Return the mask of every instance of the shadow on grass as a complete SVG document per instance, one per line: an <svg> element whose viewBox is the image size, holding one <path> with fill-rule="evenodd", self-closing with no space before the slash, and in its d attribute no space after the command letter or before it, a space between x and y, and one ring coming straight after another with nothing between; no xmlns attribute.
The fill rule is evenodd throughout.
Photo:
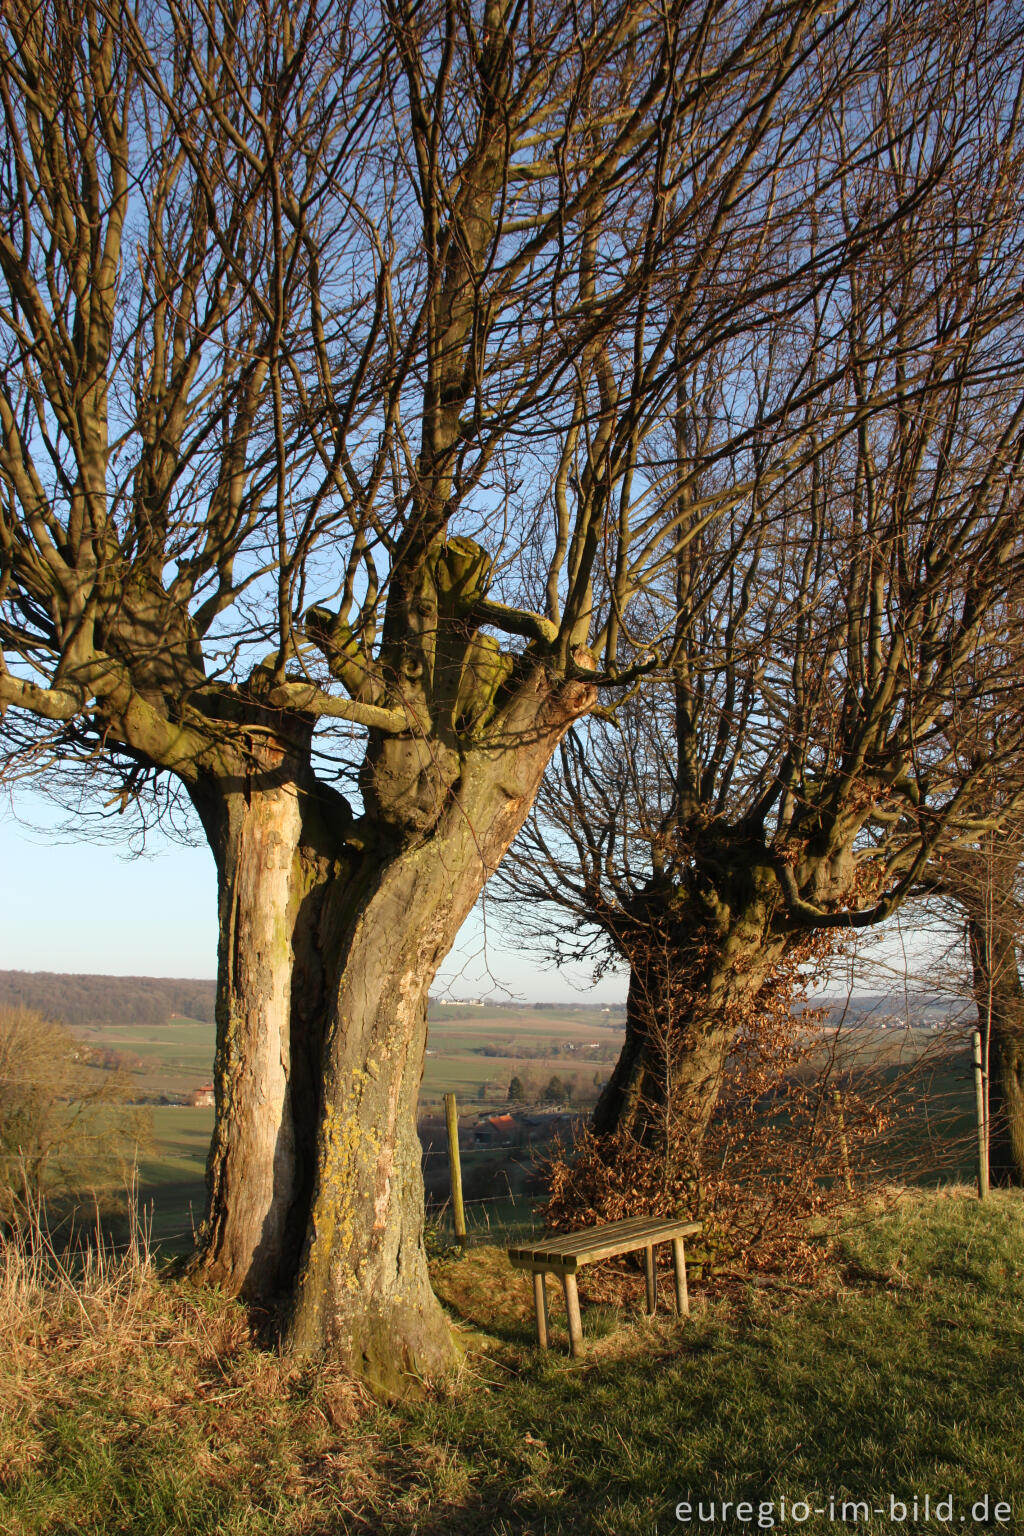
<svg viewBox="0 0 1024 1536"><path fill-rule="evenodd" d="M402 1418L401 1447L382 1445L396 1501L376 1528L400 1536L487 1532L503 1536L586 1531L601 1536L643 1536L687 1528L674 1519L677 1502L731 1501L773 1505L803 1499L827 1512L829 1500L867 1501L871 1509L929 1494L954 1499L955 1521L985 1495L1015 1506L1009 1529L1024 1529L1024 1403L1019 1364L1024 1346L1024 1210L1018 1196L1000 1210L950 1201L925 1216L900 1214L847 1234L832 1291L784 1302L751 1290L741 1301L701 1306L688 1324L656 1319L591 1344L581 1363L522 1347L532 1333L532 1313L491 1296L490 1336L519 1343L478 1359L470 1388L437 1398ZM458 1445L459 1472L420 1474L410 1445ZM834 1536L836 1520L813 1512L800 1530ZM458 1287L463 1303L483 1305L482 1277Z"/></svg>
<svg viewBox="0 0 1024 1536"><path fill-rule="evenodd" d="M872 1509L927 1494L954 1498L954 1528L971 1531L970 1505L986 1494L1015 1506L1003 1530L1023 1529L1024 1198L999 1196L983 1208L963 1198L914 1197L901 1210L852 1214L830 1278L811 1294L750 1288L711 1303L696 1289L694 1316L684 1325L667 1316L615 1328L606 1308L589 1309L585 1359L533 1349L532 1287L496 1249L435 1266L436 1287L471 1336L463 1376L412 1406L376 1408L329 1362L307 1370L250 1343L242 1310L201 1290L147 1285L103 1312L60 1294L48 1322L30 1294L0 1388L0 1529L36 1536L60 1533L214 1536L470 1536L667 1536L667 1532L756 1529L733 1520L676 1522L678 1501L767 1504L866 1500ZM798 1530L828 1536L851 1526L812 1515Z"/></svg>

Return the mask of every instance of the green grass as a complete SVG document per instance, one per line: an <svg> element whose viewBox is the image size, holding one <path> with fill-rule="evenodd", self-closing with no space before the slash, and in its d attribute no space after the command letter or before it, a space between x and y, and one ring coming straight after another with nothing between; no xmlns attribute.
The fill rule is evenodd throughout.
<svg viewBox="0 0 1024 1536"><path fill-rule="evenodd" d="M213 1128L214 1109L156 1105L152 1111L154 1147L152 1155L141 1159L139 1166L139 1197L144 1206L152 1209L152 1240L168 1253L183 1252L190 1246L192 1229L202 1217L205 1200L205 1165Z"/></svg>
<svg viewBox="0 0 1024 1536"><path fill-rule="evenodd" d="M900 1211L849 1226L837 1249L835 1275L818 1292L797 1296L754 1287L700 1310L691 1327L639 1325L597 1345L583 1370L557 1360L534 1365L481 1398L469 1424L457 1398L430 1407L420 1421L429 1438L458 1439L463 1456L502 1470L475 1485L474 1504L449 1529L571 1531L574 1511L584 1513L584 1529L621 1535L679 1528L671 1513L677 1500L786 1500L870 1499L875 1504L936 1491L953 1496L959 1512L985 1492L1024 1497L1024 1405L1020 1363L1024 1350L1024 1204L1019 1197L997 1196L986 1210L970 1199L912 1199ZM518 1512L510 1518L502 1511L510 1484L517 1486ZM837 1529L827 1518L811 1518L801 1529L820 1532ZM525 1439L530 1433L545 1442L543 1456ZM1024 1527L1024 1503L1012 1529Z"/></svg>
<svg viewBox="0 0 1024 1536"><path fill-rule="evenodd" d="M551 1042L596 1040L619 1048L623 1035L608 1026L609 1015L576 1010L521 1010L496 1007L462 1008L431 1004L429 1044L420 1103L438 1104L445 1092L453 1091L469 1105L477 1105L481 1084L493 1083L495 1097L506 1090L511 1077L528 1069L545 1076L579 1070L591 1075L598 1066L606 1075L611 1065L550 1055ZM132 1071L132 1080L139 1093L185 1094L211 1079L213 1069L214 1025L176 1017L165 1025L101 1025L76 1027L75 1034L87 1044L116 1050L139 1059L143 1066ZM528 1059L479 1055L478 1046L507 1038L534 1052Z"/></svg>
<svg viewBox="0 0 1024 1536"><path fill-rule="evenodd" d="M431 1050L438 1054L427 1057L421 1104L438 1104L445 1092L455 1091L464 1110L484 1110L478 1091L486 1081L495 1084L491 1107L514 1074L532 1068L539 1076L566 1070L574 1064L543 1056L544 1042L552 1038L613 1038L600 1013L580 1023L570 1008L565 1019L534 1010L450 1008L454 1020L431 1022ZM178 1106L152 1106L153 1145L139 1164L139 1199L151 1215L152 1239L167 1253L184 1252L203 1209L205 1168L213 1121L213 1110ZM114 1049L138 1058L144 1064L131 1074L138 1093L186 1093L211 1079L215 1029L212 1024L176 1017L166 1025L107 1025L78 1028L75 1033L89 1045ZM497 1022L503 1034L537 1045L538 1056L528 1061L491 1058L473 1053L473 1047L493 1038Z"/></svg>
<svg viewBox="0 0 1024 1536"><path fill-rule="evenodd" d="M952 1496L955 1530L971 1531L970 1507L986 1493L1014 1502L1008 1531L1024 1530L1024 1391L1024 1198L1000 1193L985 1208L964 1195L912 1195L894 1209L859 1214L847 1222L814 1289L754 1284L710 1300L697 1288L689 1323L585 1305L586 1358L571 1362L558 1327L548 1356L533 1350L529 1285L494 1248L436 1265L436 1281L468 1348L463 1376L413 1406L375 1407L330 1367L297 1369L249 1341L239 1308L176 1284L137 1279L106 1300L36 1295L19 1307L8 1282L0 1315L0 1530L23 1536L40 1533L324 1536L369 1531L400 1536L556 1536L652 1536L679 1530L756 1530L756 1523L679 1524L673 1512L681 1500L817 1501ZM855 1527L813 1515L778 1529L815 1532L952 1529L877 1520Z"/></svg>
<svg viewBox="0 0 1024 1536"><path fill-rule="evenodd" d="M621 1033L610 1026L611 1015L573 1007L538 1010L490 1006L463 1008L433 1004L420 1106L435 1109L445 1092L454 1091L464 1112L492 1112L513 1075L528 1074L535 1082L579 1074L582 1096L577 1107L587 1108L594 1071L606 1075L611 1065L544 1054L554 1039L621 1044ZM974 1159L973 1088L964 1059L953 1061L942 1054L942 1042L930 1031L873 1030L864 1027L846 1032L842 1065L874 1069L881 1086L924 1052L937 1055L930 1087L930 1111L906 1121L871 1152L888 1177L933 1183L940 1168L947 1179L970 1179ZM153 1146L140 1163L139 1195L151 1212L153 1240L167 1253L184 1252L204 1205L205 1168L213 1111L187 1107L153 1106ZM138 1057L144 1065L133 1074L140 1093L184 1093L211 1079L214 1026L178 1017L163 1026L111 1025L77 1031L90 1044L108 1046ZM507 1038L537 1053L526 1059L481 1056L478 1046ZM482 1083L494 1085L486 1103L479 1098ZM496 1222L504 1213L495 1210L486 1213ZM465 1162L467 1175L472 1166L472 1153ZM528 1161L525 1151L515 1160Z"/></svg>

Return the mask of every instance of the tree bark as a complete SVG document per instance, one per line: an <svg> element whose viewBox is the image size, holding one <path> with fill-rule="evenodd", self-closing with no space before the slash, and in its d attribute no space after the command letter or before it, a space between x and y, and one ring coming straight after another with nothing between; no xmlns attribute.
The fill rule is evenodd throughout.
<svg viewBox="0 0 1024 1536"><path fill-rule="evenodd" d="M1006 902L986 902L981 892L978 899L966 902L968 932L979 1025L988 1061L990 1140L990 1176L993 1183L1020 1187L1024 1182L1024 994L1018 965L1015 923L1011 920Z"/></svg>
<svg viewBox="0 0 1024 1536"><path fill-rule="evenodd" d="M330 792L312 784L308 770L287 743L262 742L235 774L206 779L195 796L217 863L219 940L214 1073L215 1124L207 1166L208 1199L193 1266L203 1277L256 1304L267 1305L288 1289L296 1274L312 1184L323 1013L335 964L329 920L331 904L346 887L350 870L344 852L342 817L332 829Z"/></svg>
<svg viewBox="0 0 1024 1536"><path fill-rule="evenodd" d="M426 1012L430 985L479 893L523 823L556 743L575 715L590 705L593 690L586 683L553 688L539 669L532 686L519 693L508 727L466 756L440 816L428 834L396 840L365 860L361 888L353 892L324 1054L324 1095L309 1232L292 1315L289 1343L300 1354L329 1350L381 1392L396 1394L452 1365L455 1352L450 1330L430 1286L423 1240L424 1196L415 1114L426 1042ZM420 792L410 780L411 804Z"/></svg>
<svg viewBox="0 0 1024 1536"><path fill-rule="evenodd" d="M634 930L618 940L630 963L626 1035L621 1055L595 1109L592 1124L597 1134L625 1133L646 1144L671 1142L695 1159L720 1095L728 1055L743 1024L749 1022L759 994L797 934L789 932L775 878L764 863L743 868L739 864L715 891L708 887L687 899L674 889L651 887Z"/></svg>

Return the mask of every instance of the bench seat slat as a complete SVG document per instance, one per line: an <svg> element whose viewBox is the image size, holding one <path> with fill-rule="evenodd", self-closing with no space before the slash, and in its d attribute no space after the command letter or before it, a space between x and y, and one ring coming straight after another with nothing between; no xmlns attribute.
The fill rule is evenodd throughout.
<svg viewBox="0 0 1024 1536"><path fill-rule="evenodd" d="M629 1218L624 1220L591 1227L575 1233L559 1234L528 1246L532 1248L544 1250L568 1243L573 1244L581 1240L613 1241L619 1239L645 1238L649 1236L655 1241L667 1240L671 1235L691 1235L700 1228L700 1223L688 1221L658 1218Z"/></svg>
<svg viewBox="0 0 1024 1536"><path fill-rule="evenodd" d="M630 1218L625 1220L592 1227L575 1233L561 1234L522 1246L539 1251L568 1251L565 1246L615 1241L620 1240L642 1240L663 1241L674 1235L692 1235L700 1230L701 1223L679 1220L651 1218Z"/></svg>
<svg viewBox="0 0 1024 1536"><path fill-rule="evenodd" d="M509 1261L517 1268L549 1267L553 1271L574 1272L580 1265L634 1250L674 1238L696 1235L702 1230L701 1222L643 1218L631 1218L572 1234L563 1234L553 1238L508 1249Z"/></svg>

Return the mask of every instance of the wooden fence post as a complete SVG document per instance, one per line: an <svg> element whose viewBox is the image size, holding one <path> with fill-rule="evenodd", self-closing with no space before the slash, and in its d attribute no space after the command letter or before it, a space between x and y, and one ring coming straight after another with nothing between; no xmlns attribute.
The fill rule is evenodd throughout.
<svg viewBox="0 0 1024 1536"><path fill-rule="evenodd" d="M444 1097L451 1192L456 1240L462 1247L466 1245L466 1229L458 1136L458 1120L455 1093L446 1093Z"/></svg>
<svg viewBox="0 0 1024 1536"><path fill-rule="evenodd" d="M976 1028L972 1033L972 1039L976 1100L978 1180L979 1200L987 1199L989 1188L988 1131L986 1106L985 1079L983 1064L981 1033Z"/></svg>

